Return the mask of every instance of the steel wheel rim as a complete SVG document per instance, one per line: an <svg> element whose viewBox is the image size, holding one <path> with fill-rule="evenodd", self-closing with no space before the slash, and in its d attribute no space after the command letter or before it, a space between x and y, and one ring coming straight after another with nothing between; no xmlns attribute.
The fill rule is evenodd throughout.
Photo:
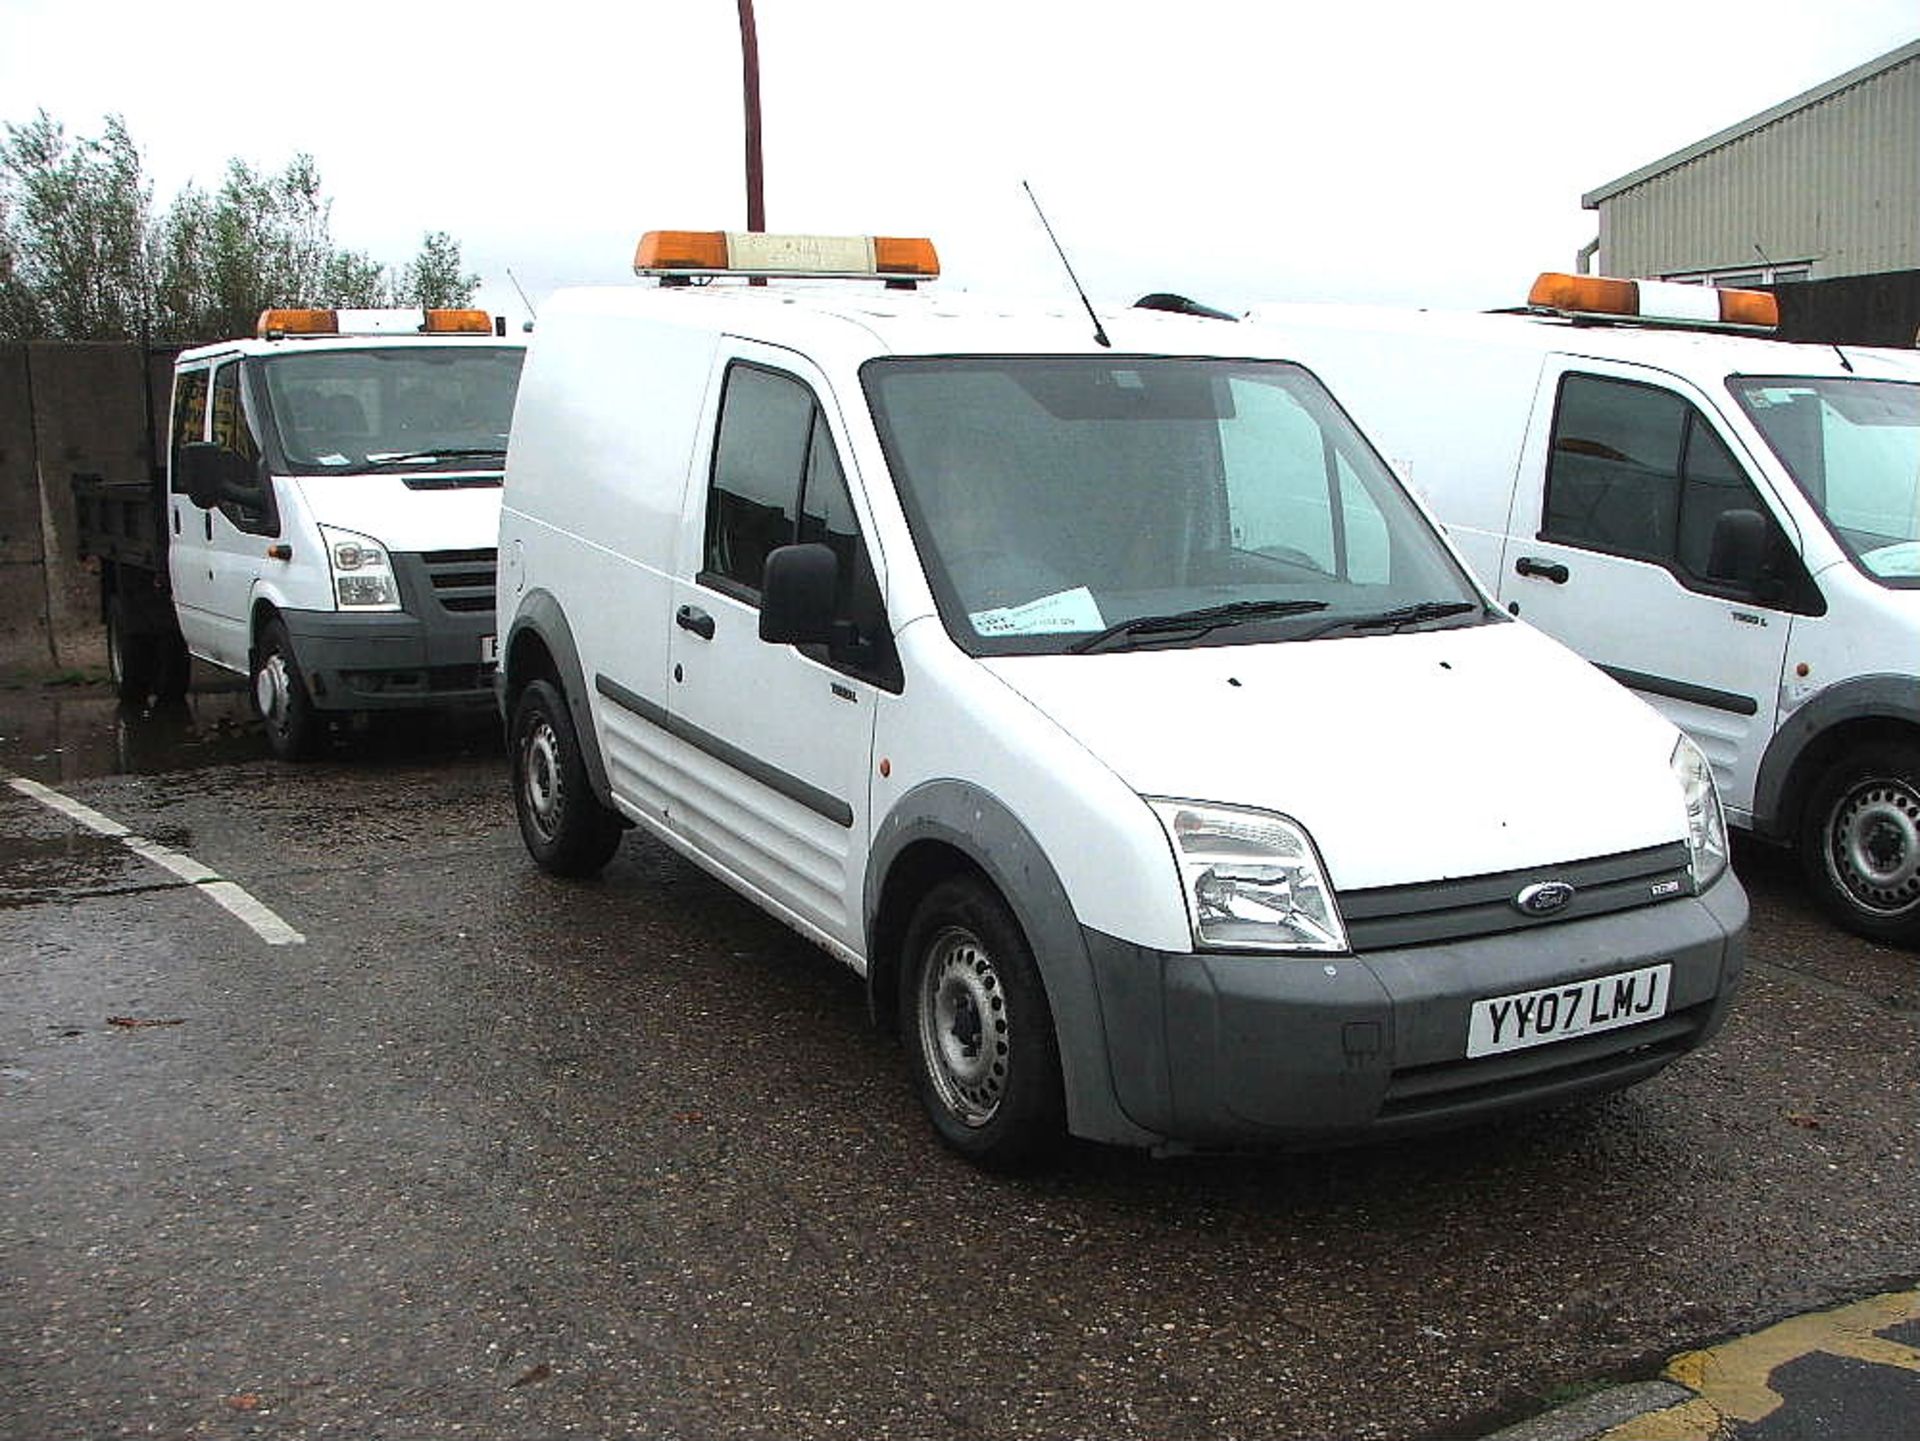
<svg viewBox="0 0 1920 1441"><path fill-rule="evenodd" d="M1004 990L985 944L969 930L954 925L939 932L930 945L917 1008L919 1037L927 1074L942 1107L972 1129L988 1124L999 1111L1006 1092L1011 1035Z"/></svg>
<svg viewBox="0 0 1920 1441"><path fill-rule="evenodd" d="M1901 914L1920 904L1920 794L1904 782L1876 777L1855 785L1835 805L1828 828L1827 863L1829 873L1857 907L1881 915Z"/></svg>
<svg viewBox="0 0 1920 1441"><path fill-rule="evenodd" d="M268 655L262 663L255 679L255 701L263 719L276 730L284 730L287 724L291 679L289 669L283 656L277 651Z"/></svg>
<svg viewBox="0 0 1920 1441"><path fill-rule="evenodd" d="M522 791L529 820L544 839L551 840L557 831L561 801L561 792L557 737L550 723L541 718L530 730L522 747Z"/></svg>

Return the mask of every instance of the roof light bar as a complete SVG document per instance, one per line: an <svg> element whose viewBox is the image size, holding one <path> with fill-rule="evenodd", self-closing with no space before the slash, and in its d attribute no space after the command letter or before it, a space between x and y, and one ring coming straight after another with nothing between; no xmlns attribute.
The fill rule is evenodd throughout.
<svg viewBox="0 0 1920 1441"><path fill-rule="evenodd" d="M712 231L648 231L639 242L634 259L635 274L672 278L706 275L903 280L932 279L940 274L937 254L931 239L876 236L835 236Z"/></svg>
<svg viewBox="0 0 1920 1441"><path fill-rule="evenodd" d="M1778 302L1772 294L1760 291L1713 288L1672 282L1637 280L1549 272L1540 274L1528 296L1528 307L1571 317L1594 317L1635 320L1647 324L1723 328L1753 331L1774 330L1778 325Z"/></svg>
<svg viewBox="0 0 1920 1441"><path fill-rule="evenodd" d="M275 308L262 311L255 333L260 340L304 336L384 336L414 334L493 334L494 328L491 315L483 309L455 308L416 309L400 308L364 309L298 308Z"/></svg>

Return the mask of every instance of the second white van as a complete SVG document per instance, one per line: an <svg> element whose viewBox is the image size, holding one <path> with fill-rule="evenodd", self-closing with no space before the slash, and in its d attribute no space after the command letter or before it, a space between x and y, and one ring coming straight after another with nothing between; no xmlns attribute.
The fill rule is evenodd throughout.
<svg viewBox="0 0 1920 1441"><path fill-rule="evenodd" d="M1774 313L1770 294L1549 274L1536 283L1530 313L1476 315L1306 306L1259 307L1253 316L1329 384L1447 527L1454 541L1508 610L1563 641L1669 716L1709 757L1732 823L1764 840L1796 847L1813 890L1840 923L1873 939L1920 946L1920 355L1861 347L1781 343L1763 334Z"/></svg>

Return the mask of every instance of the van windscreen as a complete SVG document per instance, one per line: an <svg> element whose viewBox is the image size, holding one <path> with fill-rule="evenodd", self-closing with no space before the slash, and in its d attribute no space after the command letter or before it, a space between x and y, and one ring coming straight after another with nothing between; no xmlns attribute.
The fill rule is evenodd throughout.
<svg viewBox="0 0 1920 1441"><path fill-rule="evenodd" d="M973 654L1065 651L1111 636L1118 645L1229 644L1484 620L1480 597L1391 474L1314 378L1291 364L1261 361L1076 356L891 358L868 362L862 379L916 544L950 635Z"/></svg>

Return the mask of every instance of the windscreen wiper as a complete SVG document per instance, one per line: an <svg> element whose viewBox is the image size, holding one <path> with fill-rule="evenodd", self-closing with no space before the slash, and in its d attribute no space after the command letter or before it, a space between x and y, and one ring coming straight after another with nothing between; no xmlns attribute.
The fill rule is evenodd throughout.
<svg viewBox="0 0 1920 1441"><path fill-rule="evenodd" d="M466 458L495 457L505 458L506 450L499 447L439 447L409 451L377 452L366 455L367 462L375 464L395 464Z"/></svg>
<svg viewBox="0 0 1920 1441"><path fill-rule="evenodd" d="M1482 605L1472 602L1427 600L1377 613L1335 618L1314 630L1303 639L1313 639L1343 630L1363 631L1380 629L1398 631L1405 626L1449 618L1483 610Z"/></svg>
<svg viewBox="0 0 1920 1441"><path fill-rule="evenodd" d="M1083 653L1096 650L1117 639L1181 633L1203 634L1212 630L1257 620L1326 610L1328 603L1320 600L1294 599L1290 600L1242 600L1180 612L1136 617L1110 626L1069 646L1068 653Z"/></svg>

